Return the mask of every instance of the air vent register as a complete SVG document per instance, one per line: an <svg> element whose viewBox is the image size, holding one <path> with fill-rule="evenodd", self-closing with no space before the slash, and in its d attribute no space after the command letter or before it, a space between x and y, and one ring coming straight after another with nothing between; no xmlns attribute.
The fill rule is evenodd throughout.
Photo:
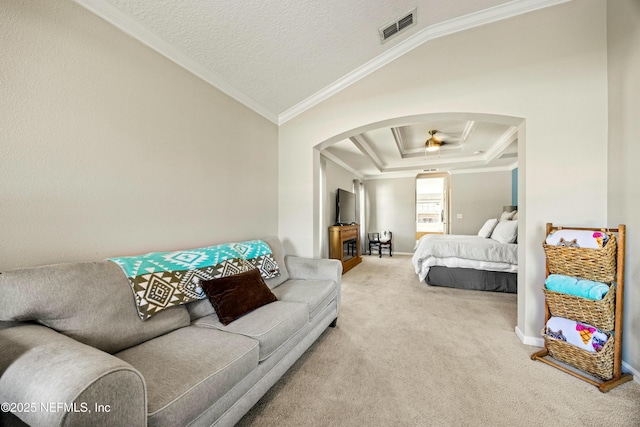
<svg viewBox="0 0 640 427"><path fill-rule="evenodd" d="M416 24L416 8L405 14L400 18L391 23L388 24L379 29L379 33L382 43L384 43L391 38L397 35L411 27Z"/></svg>

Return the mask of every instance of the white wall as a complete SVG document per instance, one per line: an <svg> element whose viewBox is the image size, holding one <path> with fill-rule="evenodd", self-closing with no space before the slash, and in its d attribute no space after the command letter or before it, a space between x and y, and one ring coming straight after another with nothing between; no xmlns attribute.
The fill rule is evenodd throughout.
<svg viewBox="0 0 640 427"><path fill-rule="evenodd" d="M195 247L209 244L277 234L277 127L258 115L73 2L65 0L44 0L24 2L4 1L0 7L0 43L2 54L0 77L0 269L68 261L99 260L109 256Z"/></svg>
<svg viewBox="0 0 640 427"><path fill-rule="evenodd" d="M489 218L497 218L502 214L503 206L511 204L511 198L512 176L511 171L494 171L481 173L459 173L451 175L451 234L470 235L475 235ZM462 219L457 219L457 214L462 214Z"/></svg>
<svg viewBox="0 0 640 427"><path fill-rule="evenodd" d="M437 39L426 43L281 126L279 138L279 231L288 251L302 255L318 256L320 237L318 219L317 151L313 147L344 139L360 127L392 118L421 114L448 112L488 113L523 118L518 137L519 149L520 268L518 302L518 330L526 342L539 342L544 303L541 288L544 277L544 254L541 248L547 222L576 225L599 225L607 222L607 146L607 96L606 3L596 0L582 0L567 3ZM438 66L433 66L434 57L438 59Z"/></svg>
<svg viewBox="0 0 640 427"><path fill-rule="evenodd" d="M610 0L607 4L609 94L608 209L608 226L615 227L623 223L627 227L624 331L623 344L623 360L636 371L636 375L640 375L640 283L640 214L640 190L637 183L640 182L640 168L638 164L640 157L640 145L638 141L640 133L640 47L640 3L636 0Z"/></svg>
<svg viewBox="0 0 640 427"><path fill-rule="evenodd" d="M365 190L367 225L367 232L379 232L387 229L393 233L393 252L412 253L416 242L415 217L415 178L411 177L404 178L372 179L365 181Z"/></svg>
<svg viewBox="0 0 640 427"><path fill-rule="evenodd" d="M353 181L359 177L342 167L326 157L322 157L320 162L324 162L325 174L324 208L323 209L324 214L323 225L324 232L322 245L323 243L322 257L329 258L329 235L328 228L336 223L336 192L338 188L348 191L354 192L354 185Z"/></svg>
<svg viewBox="0 0 640 427"><path fill-rule="evenodd" d="M503 206L511 204L511 171L494 171L478 173L460 173L451 175L451 234L476 234L487 219L500 217ZM390 230L394 233L394 251L409 253L413 252L416 240L415 219L415 177L403 177L401 178L371 179L365 181L367 232ZM455 218L457 213L464 214L462 219Z"/></svg>

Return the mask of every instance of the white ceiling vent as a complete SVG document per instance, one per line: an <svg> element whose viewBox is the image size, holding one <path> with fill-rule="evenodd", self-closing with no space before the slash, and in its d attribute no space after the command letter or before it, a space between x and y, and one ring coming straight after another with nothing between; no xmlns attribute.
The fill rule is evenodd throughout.
<svg viewBox="0 0 640 427"><path fill-rule="evenodd" d="M415 25L416 23L416 8L405 14L400 18L386 25L379 29L379 33L382 44L394 36Z"/></svg>

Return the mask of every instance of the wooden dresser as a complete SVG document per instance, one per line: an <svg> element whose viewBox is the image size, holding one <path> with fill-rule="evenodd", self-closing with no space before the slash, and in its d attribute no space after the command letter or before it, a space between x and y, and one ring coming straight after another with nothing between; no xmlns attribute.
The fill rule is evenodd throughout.
<svg viewBox="0 0 640 427"><path fill-rule="evenodd" d="M345 273L362 261L360 245L360 240L359 225L355 224L356 225L334 226L329 227L329 244L330 258L340 260L343 266L343 274Z"/></svg>

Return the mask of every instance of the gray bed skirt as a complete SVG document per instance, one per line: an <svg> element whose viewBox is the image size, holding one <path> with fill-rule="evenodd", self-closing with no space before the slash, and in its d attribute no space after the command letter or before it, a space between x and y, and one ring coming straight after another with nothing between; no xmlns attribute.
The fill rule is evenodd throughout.
<svg viewBox="0 0 640 427"><path fill-rule="evenodd" d="M451 268L439 266L431 266L424 282L430 285L474 290L493 291L498 292L517 293L517 273L500 272L479 270L464 268Z"/></svg>

